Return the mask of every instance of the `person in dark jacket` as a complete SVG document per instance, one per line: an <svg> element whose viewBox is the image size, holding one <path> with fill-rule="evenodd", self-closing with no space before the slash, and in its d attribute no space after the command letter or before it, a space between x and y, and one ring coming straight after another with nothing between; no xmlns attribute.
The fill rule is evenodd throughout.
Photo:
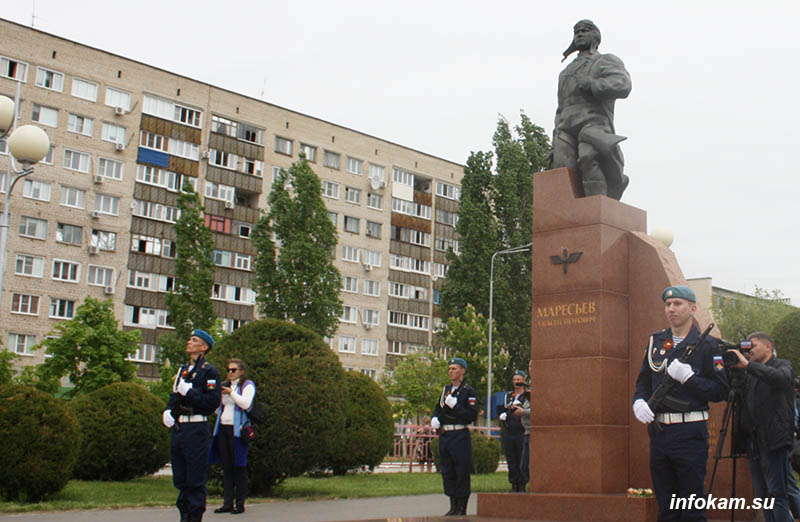
<svg viewBox="0 0 800 522"><path fill-rule="evenodd" d="M780 522L793 520L790 510L787 492L787 479L790 452L793 444L794 420L794 375L790 362L774 356L774 344L770 336L763 332L756 332L747 337L753 343L749 360L738 350L731 350L740 360L733 368L745 369L744 421L743 430L749 435L748 450L754 497L761 498L774 498L774 507L770 510L764 509L765 522Z"/></svg>
<svg viewBox="0 0 800 522"><path fill-rule="evenodd" d="M505 422L504 445L505 453L508 466L508 478L514 492L525 492L528 480L527 475L522 475L522 461L525 438L525 429L522 423L522 400L527 391L525 387L526 371L516 370L513 377L513 391L506 393L504 401L504 410L499 417L501 421Z"/></svg>

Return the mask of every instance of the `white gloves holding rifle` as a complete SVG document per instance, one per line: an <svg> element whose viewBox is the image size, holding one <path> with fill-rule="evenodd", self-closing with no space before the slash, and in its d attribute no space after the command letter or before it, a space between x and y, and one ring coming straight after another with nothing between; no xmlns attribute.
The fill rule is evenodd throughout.
<svg viewBox="0 0 800 522"><path fill-rule="evenodd" d="M671 362L667 368L667 374L681 384L683 384L691 378L694 374L691 365L682 362L676 359Z"/></svg>
<svg viewBox="0 0 800 522"><path fill-rule="evenodd" d="M633 407L633 411L636 417L640 422L644 424L648 424L654 420L654 414L649 406L646 401L642 399L639 399L634 402Z"/></svg>

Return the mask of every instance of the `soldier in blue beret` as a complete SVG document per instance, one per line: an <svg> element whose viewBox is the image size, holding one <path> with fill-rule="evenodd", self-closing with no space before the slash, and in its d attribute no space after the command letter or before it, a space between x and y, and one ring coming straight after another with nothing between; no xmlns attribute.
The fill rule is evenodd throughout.
<svg viewBox="0 0 800 522"><path fill-rule="evenodd" d="M179 510L182 522L201 522L206 507L207 459L211 442L208 418L217 408L221 401L220 377L217 370L203 357L214 346L214 339L208 332L195 328L186 344L186 351L190 358L190 362L182 366L177 373L167 407L163 414L163 424L172 429L171 438L171 461L174 486L180 491L176 504Z"/></svg>
<svg viewBox="0 0 800 522"><path fill-rule="evenodd" d="M671 327L652 334L637 380L633 401L633 411L637 420L647 425L650 438L650 468L653 487L659 506L658 521L706 521L705 511L693 505L688 509L670 510L671 498L704 498L704 481L708 456L708 403L726 400L728 393L728 386L720 355L715 356L718 340L708 335L700 344L700 333L694 322L696 307L696 294L686 285L666 287L661 296L665 304L665 315ZM665 378L665 374L680 383L670 397L670 401L664 401L657 411L652 411L647 401ZM687 350L691 350L687 361L681 361ZM654 419L661 427L660 431L653 423Z"/></svg>
<svg viewBox="0 0 800 522"><path fill-rule="evenodd" d="M477 395L474 389L463 380L467 365L463 358L455 357L448 361L448 371L451 382L443 388L438 405L436 405L431 423L432 428L439 430L439 443L440 469L442 474L445 494L450 498L450 509L444 516L466 515L468 501L471 491L470 477L471 463L471 438L468 426L476 420L478 415Z"/></svg>
<svg viewBox="0 0 800 522"><path fill-rule="evenodd" d="M508 466L508 478L514 492L524 492L528 481L527 473L523 475L523 468L522 463L525 439L525 428L523 424L523 403L527 402L529 414L529 400L525 386L527 375L523 370L516 370L512 378L513 390L506 393L504 400L504 411L500 414L499 419L506 424L503 436L504 449Z"/></svg>

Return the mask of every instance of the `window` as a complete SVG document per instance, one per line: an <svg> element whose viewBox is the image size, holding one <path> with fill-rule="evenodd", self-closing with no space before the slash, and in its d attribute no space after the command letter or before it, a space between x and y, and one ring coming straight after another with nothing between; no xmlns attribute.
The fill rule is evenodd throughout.
<svg viewBox="0 0 800 522"><path fill-rule="evenodd" d="M384 167L382 166L369 163L369 180L375 180L379 182L385 182Z"/></svg>
<svg viewBox="0 0 800 522"><path fill-rule="evenodd" d="M158 280L158 276L155 274L131 270L129 274L128 288L129 287L152 291L156 290L156 284Z"/></svg>
<svg viewBox="0 0 800 522"><path fill-rule="evenodd" d="M351 276L343 276L342 280L343 282L342 291L347 292L354 293L358 293L358 278Z"/></svg>
<svg viewBox="0 0 800 522"><path fill-rule="evenodd" d="M348 172L354 174L359 175L363 175L363 161L359 159L348 157L347 160L347 168Z"/></svg>
<svg viewBox="0 0 800 522"><path fill-rule="evenodd" d="M92 265L88 265L88 272L87 283L91 285L100 286L112 286L112 282L114 273L114 269L112 267L108 267Z"/></svg>
<svg viewBox="0 0 800 522"><path fill-rule="evenodd" d="M364 280L363 291L364 295L380 297L380 281L376 280Z"/></svg>
<svg viewBox="0 0 800 522"><path fill-rule="evenodd" d="M238 235L243 238L249 238L251 233L251 227L249 224L245 225L246 224L241 224L236 227Z"/></svg>
<svg viewBox="0 0 800 522"><path fill-rule="evenodd" d="M243 254L235 253L234 258L234 267L238 269L245 270L250 270L252 262L252 256Z"/></svg>
<svg viewBox="0 0 800 522"><path fill-rule="evenodd" d="M27 81L27 70L28 64L14 59L3 56L0 56L0 76L18 80L24 83Z"/></svg>
<svg viewBox="0 0 800 522"><path fill-rule="evenodd" d="M116 246L116 233L108 231L93 229L92 231L91 244L97 247L101 250L114 251Z"/></svg>
<svg viewBox="0 0 800 522"><path fill-rule="evenodd" d="M339 352L352 353L356 353L356 337L340 335L339 338Z"/></svg>
<svg viewBox="0 0 800 522"><path fill-rule="evenodd" d="M130 104L131 94L127 92L110 87L106 87L106 93L105 106L119 107L126 111L130 111Z"/></svg>
<svg viewBox="0 0 800 522"><path fill-rule="evenodd" d="M395 168L393 171L393 182L402 184L414 188L414 176L412 173Z"/></svg>
<svg viewBox="0 0 800 522"><path fill-rule="evenodd" d="M72 88L71 92L72 96L95 102L97 101L98 88L98 84L85 80L79 78L73 77L72 82Z"/></svg>
<svg viewBox="0 0 800 522"><path fill-rule="evenodd" d="M74 315L75 301L67 299L55 298L50 298L50 312L49 314L50 318L59 319L71 319Z"/></svg>
<svg viewBox="0 0 800 522"><path fill-rule="evenodd" d="M90 169L90 156L89 154L67 149L64 150L64 162L63 166L68 169L88 173Z"/></svg>
<svg viewBox="0 0 800 522"><path fill-rule="evenodd" d="M340 154L332 151L325 150L323 156L323 166L327 167L332 169L339 170L340 166Z"/></svg>
<svg viewBox="0 0 800 522"><path fill-rule="evenodd" d="M51 144L48 152L46 156L41 161L41 163L51 165L53 165L54 158L55 146Z"/></svg>
<svg viewBox="0 0 800 522"><path fill-rule="evenodd" d="M24 355L33 355L33 349L35 345L35 337L32 335L27 335L15 333L10 333L9 336L9 345L8 343L9 350L13 350L15 354Z"/></svg>
<svg viewBox="0 0 800 522"><path fill-rule="evenodd" d="M57 127L58 123L58 110L33 103L32 121L40 123L40 124L52 127Z"/></svg>
<svg viewBox="0 0 800 522"><path fill-rule="evenodd" d="M100 157L98 160L98 166L97 173L106 178L117 180L121 180L123 172L123 162Z"/></svg>
<svg viewBox="0 0 800 522"><path fill-rule="evenodd" d="M248 321L243 319L222 318L222 328L225 332L229 334L248 323Z"/></svg>
<svg viewBox="0 0 800 522"><path fill-rule="evenodd" d="M124 324L130 326L136 326L148 329L156 329L158 322L158 310L151 308L136 306L126 305L124 315Z"/></svg>
<svg viewBox="0 0 800 522"><path fill-rule="evenodd" d="M47 221L40 219L27 216L21 216L19 227L19 235L21 236L39 239L46 239L47 235Z"/></svg>
<svg viewBox="0 0 800 522"><path fill-rule="evenodd" d="M392 233L391 237L393 240L405 242L427 247L430 246L430 239L431 235L428 233L413 229L396 226L392 226Z"/></svg>
<svg viewBox="0 0 800 522"><path fill-rule="evenodd" d="M325 180L322 180L322 195L329 198L338 199L339 197L339 184L337 183Z"/></svg>
<svg viewBox="0 0 800 522"><path fill-rule="evenodd" d="M355 233L359 233L360 219L355 217L344 215L344 230L348 232Z"/></svg>
<svg viewBox="0 0 800 522"><path fill-rule="evenodd" d="M103 122L101 139L105 141L121 144L125 144L126 129L124 127L106 122Z"/></svg>
<svg viewBox="0 0 800 522"><path fill-rule="evenodd" d="M49 182L29 179L25 178L23 186L23 196L25 197L42 201L50 201L51 185Z"/></svg>
<svg viewBox="0 0 800 522"><path fill-rule="evenodd" d="M119 197L111 196L110 195L97 193L95 197L95 204L94 209L103 213L104 214L115 215L115 216L119 214Z"/></svg>
<svg viewBox="0 0 800 522"><path fill-rule="evenodd" d="M129 360L137 362L155 363L157 361L159 350L159 346L152 344L142 343L134 353L128 357Z"/></svg>
<svg viewBox="0 0 800 522"><path fill-rule="evenodd" d="M68 131L88 136L92 136L93 130L93 119L83 116L71 113L68 113L68 125L67 127Z"/></svg>
<svg viewBox="0 0 800 522"><path fill-rule="evenodd" d="M381 238L381 231L382 225L379 223L370 221L366 221L366 235L370 237L377 238Z"/></svg>
<svg viewBox="0 0 800 522"><path fill-rule="evenodd" d="M370 355L377 356L379 348L379 341L376 339L368 339L364 338L366 339L362 339L362 348L361 353L364 355Z"/></svg>
<svg viewBox="0 0 800 522"><path fill-rule="evenodd" d="M206 214L205 218L206 224L212 231L222 233L227 233L226 229L229 225L229 219L223 217Z"/></svg>
<svg viewBox="0 0 800 522"><path fill-rule="evenodd" d="M15 273L17 275L42 278L43 274L43 270L44 258L42 257L23 254L16 254Z"/></svg>
<svg viewBox="0 0 800 522"><path fill-rule="evenodd" d="M176 222L180 215L180 210L176 207L172 207L143 200L134 200L133 203L132 212L134 216L142 217L172 223Z"/></svg>
<svg viewBox="0 0 800 522"><path fill-rule="evenodd" d="M377 194L371 193L367 193L367 199L366 203L369 208L377 209L382 211L382 204L383 196Z"/></svg>
<svg viewBox="0 0 800 522"><path fill-rule="evenodd" d="M37 67L37 71L35 85L47 89L59 92L63 92L63 84L64 76L62 73L43 68L44 67Z"/></svg>
<svg viewBox="0 0 800 522"><path fill-rule="evenodd" d="M292 154L292 148L293 142L291 140L277 136L275 138L275 152L291 156Z"/></svg>
<svg viewBox="0 0 800 522"><path fill-rule="evenodd" d="M370 377L374 379L375 379L376 373L376 369L371 369L363 368L358 371L362 374Z"/></svg>
<svg viewBox="0 0 800 522"><path fill-rule="evenodd" d="M65 206L82 209L85 208L85 191L74 187L70 187L61 185L61 195L60 204Z"/></svg>
<svg viewBox="0 0 800 522"><path fill-rule="evenodd" d="M236 137L242 140L258 144L263 144L263 138L264 130L260 128L252 126L242 123L240 123L238 133Z"/></svg>
<svg viewBox="0 0 800 522"><path fill-rule="evenodd" d="M429 329L429 317L415 314L393 311L390 310L388 314L388 323L393 326L397 326L426 331Z"/></svg>
<svg viewBox="0 0 800 522"><path fill-rule="evenodd" d="M437 263L434 263L434 269L433 276L440 278L445 278L448 270L449 269L449 265Z"/></svg>
<svg viewBox="0 0 800 522"><path fill-rule="evenodd" d="M345 200L352 203L358 204L360 201L360 196L361 190L351 187L345 187Z"/></svg>
<svg viewBox="0 0 800 522"><path fill-rule="evenodd" d="M316 156L317 148L314 146L302 143L300 145L300 152L305 155L308 162L315 163L316 161Z"/></svg>
<svg viewBox="0 0 800 522"><path fill-rule="evenodd" d="M458 213L437 209L436 212L436 222L444 224L454 226L456 226L458 222Z"/></svg>
<svg viewBox="0 0 800 522"><path fill-rule="evenodd" d="M423 260L411 257L402 256L391 254L390 257L390 268L402 271L412 272L429 275L431 269L431 265L430 261Z"/></svg>
<svg viewBox="0 0 800 522"><path fill-rule="evenodd" d="M200 148L197 144L181 140L170 138L168 141L168 152L173 155L197 161L200 157Z"/></svg>
<svg viewBox="0 0 800 522"><path fill-rule="evenodd" d="M80 264L75 262L65 260L55 259L53 261L52 279L54 280L77 283L79 281L80 271Z"/></svg>
<svg viewBox="0 0 800 522"><path fill-rule="evenodd" d="M259 177L263 177L263 161L246 158L243 158L243 170L245 173Z"/></svg>
<svg viewBox="0 0 800 522"><path fill-rule="evenodd" d="M460 200L460 188L453 185L437 181L436 190L436 194L443 197L454 200Z"/></svg>
<svg viewBox="0 0 800 522"><path fill-rule="evenodd" d="M206 181L205 186L205 197L207 198L230 202L235 202L235 188L231 186L228 186Z"/></svg>
<svg viewBox="0 0 800 522"><path fill-rule="evenodd" d="M187 182L191 185L194 191L197 191L197 178L192 176L178 174L174 172L143 165L138 165L136 180L142 183L163 187L173 192L177 192Z"/></svg>
<svg viewBox="0 0 800 522"><path fill-rule="evenodd" d="M343 305L342 316L341 314L340 321L348 323L357 323L357 309L358 308L346 305Z"/></svg>
<svg viewBox="0 0 800 522"><path fill-rule="evenodd" d="M58 222L57 225L57 233L56 240L60 242L76 245L82 245L82 227L74 225Z"/></svg>
<svg viewBox="0 0 800 522"><path fill-rule="evenodd" d="M434 246L436 250L444 251L447 252L451 247L454 253L459 254L459 242L455 239L437 236L434 242Z"/></svg>
<svg viewBox="0 0 800 522"><path fill-rule="evenodd" d="M329 211L328 212L328 216L335 228L337 225L337 220L338 216L337 213Z"/></svg>
<svg viewBox="0 0 800 522"><path fill-rule="evenodd" d="M167 152L168 148L167 138L161 135L145 131L141 131L140 136L140 146L151 149Z"/></svg>
<svg viewBox="0 0 800 522"><path fill-rule="evenodd" d="M163 240L159 238L137 234L132 235L131 251L156 255L162 255L165 257L174 257L174 254L168 252L168 244L170 248L173 244L168 240Z"/></svg>
<svg viewBox="0 0 800 522"><path fill-rule="evenodd" d="M402 355L406 355L406 344L401 341L393 340L388 345L387 353Z"/></svg>
<svg viewBox="0 0 800 522"><path fill-rule="evenodd" d="M201 127L201 118L202 112L198 110L175 104L174 109L174 121L186 124L190 126L197 127Z"/></svg>
<svg viewBox="0 0 800 522"><path fill-rule="evenodd" d="M235 154L215 149L209 149L209 163L216 166L233 170L238 169L239 156Z"/></svg>
<svg viewBox="0 0 800 522"><path fill-rule="evenodd" d="M363 324L373 326L377 326L379 323L379 314L378 310L368 309L362 309L362 320Z"/></svg>
<svg viewBox="0 0 800 522"><path fill-rule="evenodd" d="M231 266L232 252L224 250L214 250L213 255L214 263L218 266L229 267Z"/></svg>
<svg viewBox="0 0 800 522"><path fill-rule="evenodd" d="M39 296L19 293L13 293L12 298L12 313L16 313L30 315L38 315L39 303Z"/></svg>
<svg viewBox="0 0 800 522"><path fill-rule="evenodd" d="M365 264L368 264L374 267L381 267L381 252L377 251L365 250L363 260Z"/></svg>
<svg viewBox="0 0 800 522"><path fill-rule="evenodd" d="M345 261L355 262L359 262L359 257L360 251L358 248L346 245L342 245L342 259Z"/></svg>

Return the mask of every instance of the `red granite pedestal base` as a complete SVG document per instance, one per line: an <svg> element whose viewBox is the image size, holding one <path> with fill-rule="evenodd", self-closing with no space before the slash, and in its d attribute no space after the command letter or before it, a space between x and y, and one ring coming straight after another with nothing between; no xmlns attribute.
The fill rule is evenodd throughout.
<svg viewBox="0 0 800 522"><path fill-rule="evenodd" d="M528 520L553 521L640 522L656 520L658 510L655 498L635 498L624 495L584 494L558 494L536 493L522 494L516 493L503 493L499 494L478 494L478 514L483 517L511 518Z"/></svg>

